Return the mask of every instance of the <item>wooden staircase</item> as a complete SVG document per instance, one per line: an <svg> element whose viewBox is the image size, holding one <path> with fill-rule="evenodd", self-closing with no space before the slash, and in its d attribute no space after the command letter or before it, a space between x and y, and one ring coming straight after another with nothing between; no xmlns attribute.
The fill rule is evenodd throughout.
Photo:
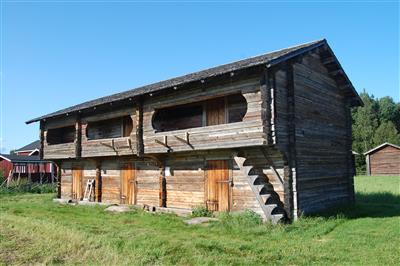
<svg viewBox="0 0 400 266"><path fill-rule="evenodd" d="M283 222L284 223L288 221L288 218L278 194L274 191L274 187L269 181L267 176L263 173L263 169L253 165L251 156L246 156L245 152L242 151L234 156L235 161L244 174L248 179L249 184L259 203L265 215L266 219L270 221L275 224Z"/></svg>

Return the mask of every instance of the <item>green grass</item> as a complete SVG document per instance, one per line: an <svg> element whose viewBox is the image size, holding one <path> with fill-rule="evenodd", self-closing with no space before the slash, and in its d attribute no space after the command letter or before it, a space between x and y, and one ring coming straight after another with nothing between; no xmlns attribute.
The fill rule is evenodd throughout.
<svg viewBox="0 0 400 266"><path fill-rule="evenodd" d="M183 223L182 219L172 215L147 213L140 211L122 214L110 214L103 211L104 207L74 206L56 204L51 201L53 194L24 194L0 195L0 264L90 264L103 265L178 264L182 265L205 264L211 265L232 264L236 265L247 264L252 265L262 264L307 265L312 264L359 265L363 264L372 265L397 264L400 260L400 177L370 177L360 176L355 179L357 190L357 202L355 206L345 206L337 211L334 216L304 217L290 225L272 226L268 224L261 224L254 219L237 216L225 215L221 223L213 223L208 226L189 226Z"/></svg>

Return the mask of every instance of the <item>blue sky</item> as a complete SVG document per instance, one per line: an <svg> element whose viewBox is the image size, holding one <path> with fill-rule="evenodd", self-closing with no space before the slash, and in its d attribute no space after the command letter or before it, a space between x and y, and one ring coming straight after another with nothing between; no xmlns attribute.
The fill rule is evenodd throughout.
<svg viewBox="0 0 400 266"><path fill-rule="evenodd" d="M328 1L284 2L269 2L203 3L155 2L151 3L135 2L130 3L103 1L77 3L73 1L1 1L1 26L2 32L1 47L2 85L0 142L2 153L20 147L38 138L38 124L24 125L26 120L88 100L176 76L270 51L322 38L326 38L358 91L365 89L377 97L390 96L399 102L399 1L387 2L382 1L363 3L353 1L349 3Z"/></svg>

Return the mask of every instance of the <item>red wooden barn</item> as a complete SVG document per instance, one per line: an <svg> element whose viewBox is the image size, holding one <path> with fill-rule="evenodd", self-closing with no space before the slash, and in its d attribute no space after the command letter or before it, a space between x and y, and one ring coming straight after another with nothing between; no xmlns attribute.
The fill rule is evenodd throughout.
<svg viewBox="0 0 400 266"><path fill-rule="evenodd" d="M0 171L4 176L18 178L27 178L34 182L52 182L54 175L55 171L55 167L51 161L40 160L39 154L40 148L40 141L35 141L15 151L14 154L0 154Z"/></svg>
<svg viewBox="0 0 400 266"><path fill-rule="evenodd" d="M389 143L384 143L370 150L365 153L366 157L367 175L400 175L400 147L396 145Z"/></svg>

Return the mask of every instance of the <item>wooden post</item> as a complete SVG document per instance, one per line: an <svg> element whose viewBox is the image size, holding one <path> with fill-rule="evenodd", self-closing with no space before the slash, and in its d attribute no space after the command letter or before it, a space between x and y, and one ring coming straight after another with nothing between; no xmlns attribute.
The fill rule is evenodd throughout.
<svg viewBox="0 0 400 266"><path fill-rule="evenodd" d="M366 173L369 177L371 175L370 162L370 156L371 155L367 154L366 159Z"/></svg>
<svg viewBox="0 0 400 266"><path fill-rule="evenodd" d="M57 198L61 198L61 177L62 179L61 172L62 174L61 169L61 164L59 163L56 164L57 172Z"/></svg>
<svg viewBox="0 0 400 266"><path fill-rule="evenodd" d="M135 122L136 130L136 152L139 157L143 156L144 151L143 134L143 109L142 98L139 98L138 101L136 108L136 124Z"/></svg>
<svg viewBox="0 0 400 266"><path fill-rule="evenodd" d="M261 117L263 121L263 129L265 137L267 144L272 144L273 142L272 131L273 123L272 125L273 116L272 112L273 110L272 106L271 91L270 76L271 74L269 70L265 70L265 72L260 85L260 89L262 100Z"/></svg>
<svg viewBox="0 0 400 266"><path fill-rule="evenodd" d="M75 125L75 156L78 160L81 156L81 152L82 134L82 126L80 117L78 115Z"/></svg>
<svg viewBox="0 0 400 266"><path fill-rule="evenodd" d="M42 119L40 122L40 130L39 134L40 144L39 156L41 160L43 160L44 154L44 123L45 123Z"/></svg>
<svg viewBox="0 0 400 266"><path fill-rule="evenodd" d="M284 186L285 202L285 208L288 215L290 219L297 219L297 214L298 210L297 205L297 200L296 159L296 136L295 113L294 78L294 71L293 66L294 62L289 62L286 68L287 90L287 107L288 121L287 125L288 131L288 147L289 147L285 164Z"/></svg>
<svg viewBox="0 0 400 266"><path fill-rule="evenodd" d="M95 188L95 201L100 202L102 201L102 184L101 167L101 163L100 161L96 161L96 171Z"/></svg>
<svg viewBox="0 0 400 266"><path fill-rule="evenodd" d="M160 169L159 182L160 186L159 195L159 206L162 207L166 207L166 187L165 170L165 163L163 162L159 169Z"/></svg>

